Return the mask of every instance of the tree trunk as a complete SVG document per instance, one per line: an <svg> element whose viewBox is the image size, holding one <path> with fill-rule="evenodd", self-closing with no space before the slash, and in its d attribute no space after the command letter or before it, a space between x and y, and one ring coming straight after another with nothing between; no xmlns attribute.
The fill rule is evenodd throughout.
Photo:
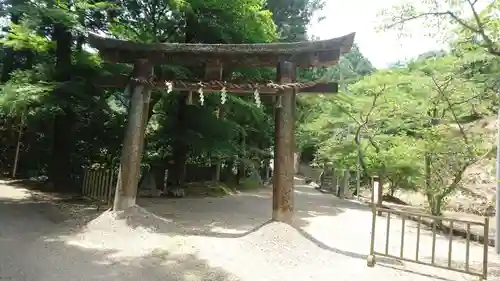
<svg viewBox="0 0 500 281"><path fill-rule="evenodd" d="M431 180L431 158L430 153L426 152L425 155L424 163L425 169L424 173L425 179L425 186L426 190L430 190Z"/></svg>
<svg viewBox="0 0 500 281"><path fill-rule="evenodd" d="M435 216L441 216L442 214L442 202L443 200L439 197L441 196L434 196L432 200L431 202L430 200L431 206L431 214Z"/></svg>
<svg viewBox="0 0 500 281"><path fill-rule="evenodd" d="M376 203L378 208L382 208L383 204L383 196L384 178L384 174L382 173L380 174L379 175L379 187L377 197L378 199ZM382 212L378 210L377 214L378 216L382 216Z"/></svg>
<svg viewBox="0 0 500 281"><path fill-rule="evenodd" d="M2 70L2 74L0 78L0 81L3 83L7 82L10 79L12 71L14 70L14 59L15 61L14 50L11 48L5 48L4 53L5 51L3 62Z"/></svg>
<svg viewBox="0 0 500 281"><path fill-rule="evenodd" d="M71 103L71 94L61 88L54 90L53 94L56 100L60 101L60 105L61 111L57 113L54 118L53 136L52 157L49 169L49 177L57 190L65 190L71 186L71 165L70 156L71 152L73 131L76 119L76 115L73 110ZM61 82L71 81L72 33L64 24L59 23L55 23L52 38L56 45L56 49L55 53L56 59L55 69L56 81Z"/></svg>
<svg viewBox="0 0 500 281"><path fill-rule="evenodd" d="M220 182L221 178L221 169L223 161L223 160L218 157L217 157L214 171L213 180L215 182ZM219 115L219 117L222 121L225 117L225 113L224 106L220 106L218 109Z"/></svg>
<svg viewBox="0 0 500 281"><path fill-rule="evenodd" d="M156 189L160 190L164 190L164 189L166 182L165 177L165 173L167 168L163 161L158 164L154 165L153 168L155 175Z"/></svg>
<svg viewBox="0 0 500 281"><path fill-rule="evenodd" d="M19 159L20 148L22 139L22 135L24 124L24 113L20 118L18 132L16 147L12 173L12 178L15 179L16 177Z"/></svg>
<svg viewBox="0 0 500 281"><path fill-rule="evenodd" d="M35 58L35 54L30 50L23 50L22 53L25 58L25 62L23 66L24 71L25 70L32 69L33 67L34 62Z"/></svg>
<svg viewBox="0 0 500 281"><path fill-rule="evenodd" d="M432 201L431 214L434 216L441 217L442 215L442 207L443 199L439 196L435 196ZM433 223L435 224L438 229L442 227L442 220L440 219L434 219Z"/></svg>
<svg viewBox="0 0 500 281"><path fill-rule="evenodd" d="M175 138L173 146L173 160L174 160L172 173L169 173L169 177L172 176L173 180L173 184L180 187L184 187L186 178L186 165L188 153L188 146L183 137L186 127L187 115L186 111L188 110L186 102L187 102L187 96L188 92L181 92L181 95L178 100L177 122L175 132ZM195 25L196 21L195 15L191 11L186 13L185 38L185 43L194 43L196 32L194 25Z"/></svg>
<svg viewBox="0 0 500 281"><path fill-rule="evenodd" d="M206 63L205 68L204 78L207 80L222 80L223 70L222 65L218 63ZM221 163L222 161L218 156L214 164L211 164L213 172L212 179L215 183L220 181L220 175ZM224 107L223 105L217 107L217 111L218 119L223 120L225 116ZM212 156L210 154L210 160L212 160Z"/></svg>
<svg viewBox="0 0 500 281"><path fill-rule="evenodd" d="M67 191L72 188L71 181L71 159L72 140L75 118L74 114L69 110L61 114L55 115L54 120L53 140L52 147L52 157L49 169L49 177L54 186L55 189L59 191Z"/></svg>
<svg viewBox="0 0 500 281"><path fill-rule="evenodd" d="M175 131L176 131L175 136L173 147L173 172L168 174L172 176L172 182L174 186L184 187L186 176L186 171L187 151L188 147L185 141L183 136L186 129L187 107L186 103L187 99L186 94L188 93L182 92L178 99L178 106L177 119Z"/></svg>
<svg viewBox="0 0 500 281"><path fill-rule="evenodd" d="M216 162L215 168L213 180L215 182L220 182L221 175L221 171L222 161L219 159L217 159L217 164Z"/></svg>

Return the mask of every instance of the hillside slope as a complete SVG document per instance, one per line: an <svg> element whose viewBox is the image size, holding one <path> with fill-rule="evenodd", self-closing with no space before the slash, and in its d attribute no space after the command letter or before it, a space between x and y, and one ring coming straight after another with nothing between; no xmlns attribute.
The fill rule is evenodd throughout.
<svg viewBox="0 0 500 281"><path fill-rule="evenodd" d="M454 211L470 213L480 215L494 215L495 206L496 182L495 176L496 168L496 154L494 148L496 146L497 126L497 120L496 116L491 116L463 125L466 130L484 134L484 144L492 148L491 153L484 159L471 166L465 171L462 183L463 187L450 197L446 209ZM411 205L425 205L425 198L421 193L397 192L396 197Z"/></svg>

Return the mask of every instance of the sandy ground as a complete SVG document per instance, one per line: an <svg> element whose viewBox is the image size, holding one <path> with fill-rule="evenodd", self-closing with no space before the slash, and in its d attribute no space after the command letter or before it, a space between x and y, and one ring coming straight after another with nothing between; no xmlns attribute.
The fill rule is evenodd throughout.
<svg viewBox="0 0 500 281"><path fill-rule="evenodd" d="M0 280L33 281L114 280L173 280L177 281L216 280L270 281L275 280L319 281L386 280L447 280L454 281L479 279L470 276L429 267L383 259L373 268L366 267L366 256L368 252L371 214L364 206L325 195L305 186L296 186L296 218L293 227L279 223L266 223L271 211L270 191L266 190L256 193L243 193L235 196L213 199L142 199L138 203L145 208L135 208L126 214L106 212L83 228L74 230L72 220L62 215L53 205L33 200L25 190L0 184ZM390 234L390 250L394 255L399 253L401 221L396 218L391 223L395 228ZM405 234L405 257L414 255L415 228L411 222ZM446 264L448 241L446 237L438 236L436 262ZM422 260L428 260L430 255L430 232L422 231L420 256ZM490 251L490 280L500 280L500 260ZM464 255L464 242L456 239L453 243L455 265L460 265ZM481 262L482 252L480 245L472 243L471 266L477 269ZM385 238L385 222L378 222L376 233L378 250L382 251Z"/></svg>
<svg viewBox="0 0 500 281"><path fill-rule="evenodd" d="M490 216L489 223L489 239L494 240L496 233L496 228L494 214L495 193L496 192L495 183L495 176L494 161L489 160L485 160L469 168L466 173L464 180L465 189L459 190L451 196L447 205L443 212L446 217L457 219L464 219L484 222L484 215ZM386 205L395 208L413 212L422 212L428 209L426 197L421 192L413 192L398 190L394 196L408 205L398 205L384 201ZM314 179L319 177L322 169L312 168L307 165L301 163L301 172L309 177ZM369 201L371 197L371 191L366 189L361 192L361 199L364 201ZM472 225L470 230L479 236L483 236L483 228ZM461 228L465 229L466 225L460 225ZM356 197L349 194L348 197Z"/></svg>

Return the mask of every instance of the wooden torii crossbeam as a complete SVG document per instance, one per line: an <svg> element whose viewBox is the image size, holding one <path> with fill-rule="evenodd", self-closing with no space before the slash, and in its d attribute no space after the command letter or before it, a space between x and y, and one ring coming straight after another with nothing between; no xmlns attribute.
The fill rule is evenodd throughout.
<svg viewBox="0 0 500 281"><path fill-rule="evenodd" d="M278 84L274 82L262 83L241 83L225 82L217 80L194 82L196 81L179 81L163 78L156 78L149 81L139 81L139 83L145 84L152 88L166 88L170 86L172 90L183 91L196 91L201 87L205 93L211 93L213 92L218 93L224 88L228 92L233 94L242 95L254 93L257 88L260 94L269 95L279 95L284 93L282 90L294 88L300 93L315 94L338 93L338 84L333 82L328 83L318 82L314 82ZM127 86L134 79L124 75L119 76L101 77L95 84L100 87L115 87L122 88Z"/></svg>
<svg viewBox="0 0 500 281"><path fill-rule="evenodd" d="M289 222L293 217L294 150L295 146L294 133L296 93L300 92L305 93L335 93L338 89L337 84L317 82L296 83L296 67L305 68L323 66L333 66L338 62L340 55L351 50L355 35L352 33L347 35L329 40L289 43L247 44L189 44L175 43L149 44L101 37L95 34L89 34L89 44L99 50L100 55L107 61L121 63L134 63L132 77L106 77L96 83L102 87L126 87L131 94L131 103L120 163L120 170L113 210L122 210L135 205L139 175L139 169L143 147L146 115L148 110L151 87L169 87L174 90L192 92L201 88L205 92L219 92L224 88L228 93L243 94L254 94L255 90L264 95L279 96L281 105L275 109L275 139L273 189L273 220ZM241 84L221 81L223 69L236 67L277 67L277 82ZM178 81L174 79L158 78L153 76L153 67L160 64L172 64L203 67L205 71L205 81Z"/></svg>

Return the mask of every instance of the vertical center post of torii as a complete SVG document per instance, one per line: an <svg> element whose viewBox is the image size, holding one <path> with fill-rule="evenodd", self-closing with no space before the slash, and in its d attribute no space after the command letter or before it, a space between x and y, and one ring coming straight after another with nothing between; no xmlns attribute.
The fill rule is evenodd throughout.
<svg viewBox="0 0 500 281"><path fill-rule="evenodd" d="M279 91L276 99L275 118L275 135L273 185L273 206L272 220L279 221L290 223L293 217L294 191L294 159L293 155L295 143L295 112L296 88L287 88ZM296 65L288 61L280 61L277 67L277 83L290 83L296 81Z"/></svg>

